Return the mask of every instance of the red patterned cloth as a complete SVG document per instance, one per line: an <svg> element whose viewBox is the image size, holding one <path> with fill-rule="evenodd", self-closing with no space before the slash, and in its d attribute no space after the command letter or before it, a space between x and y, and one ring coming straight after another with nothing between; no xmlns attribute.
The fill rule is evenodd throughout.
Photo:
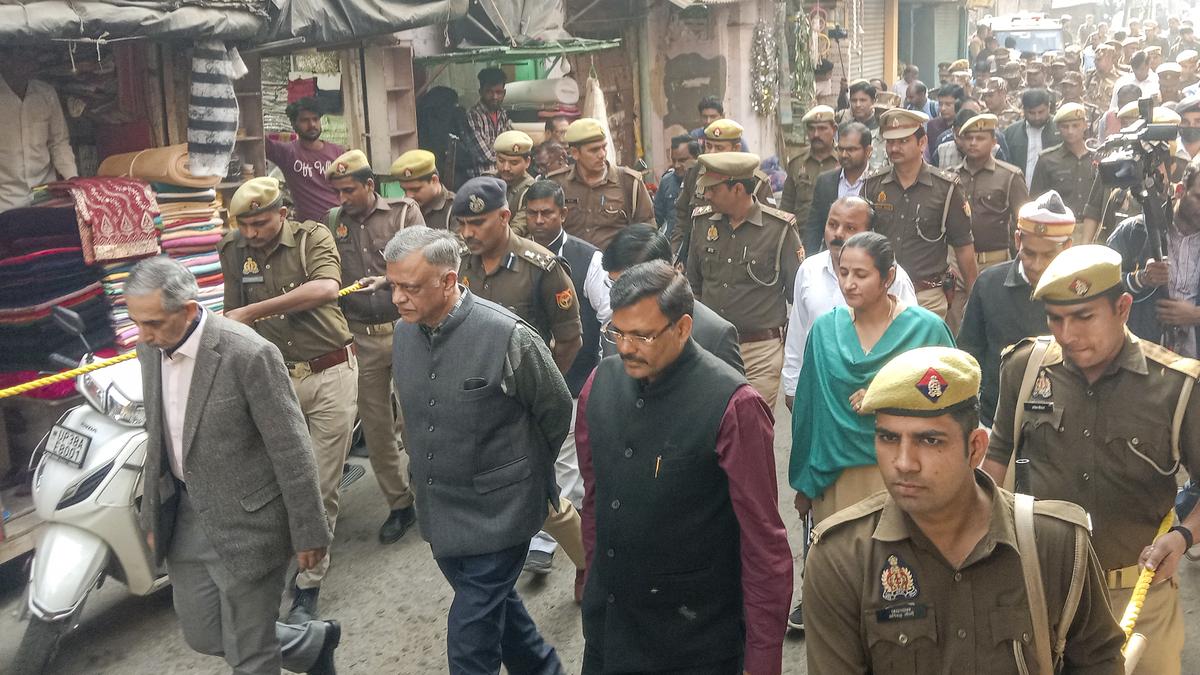
<svg viewBox="0 0 1200 675"><path fill-rule="evenodd" d="M157 254L159 250L157 226L155 220L160 214L159 206L148 183L137 179L106 177L78 178L51 184L53 190L69 193L74 202L85 262L89 264L100 261L108 261Z"/></svg>

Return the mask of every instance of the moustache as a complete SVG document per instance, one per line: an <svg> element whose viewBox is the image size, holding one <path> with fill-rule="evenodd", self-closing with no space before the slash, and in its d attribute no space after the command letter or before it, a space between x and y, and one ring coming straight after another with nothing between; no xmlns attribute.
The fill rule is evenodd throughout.
<svg viewBox="0 0 1200 675"><path fill-rule="evenodd" d="M842 247L846 241L844 239L832 239L829 244L830 247Z"/></svg>
<svg viewBox="0 0 1200 675"><path fill-rule="evenodd" d="M468 247L479 246L480 244L479 240L472 238L465 238L464 241Z"/></svg>
<svg viewBox="0 0 1200 675"><path fill-rule="evenodd" d="M621 360L624 362L629 363L646 365L645 361L641 359L631 355L620 355Z"/></svg>

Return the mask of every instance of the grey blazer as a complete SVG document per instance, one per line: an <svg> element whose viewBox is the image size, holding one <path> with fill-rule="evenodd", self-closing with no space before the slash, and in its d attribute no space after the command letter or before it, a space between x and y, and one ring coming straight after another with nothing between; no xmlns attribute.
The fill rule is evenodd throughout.
<svg viewBox="0 0 1200 675"><path fill-rule="evenodd" d="M808 222L804 224L804 230L802 234L802 241L807 256L811 256L824 249L824 234L829 212L833 204L838 198L838 188L842 170L840 166L818 175L814 182L813 195L809 213Z"/></svg>
<svg viewBox="0 0 1200 675"><path fill-rule="evenodd" d="M183 422L183 468L187 492L197 511L204 532L231 574L242 580L255 580L285 563L295 552L328 546L332 538L320 494L311 438L279 350L250 328L209 313L203 328ZM166 453L160 349L140 344L137 349L143 378L147 439L141 523L144 529L155 534L156 559L161 564L171 546L178 492Z"/></svg>
<svg viewBox="0 0 1200 675"><path fill-rule="evenodd" d="M744 366L740 351L740 345L736 327L713 310L699 301L695 301L693 312L692 339L702 348L734 368L740 374L744 374ZM607 357L617 354L616 346L606 340L602 344L602 356Z"/></svg>

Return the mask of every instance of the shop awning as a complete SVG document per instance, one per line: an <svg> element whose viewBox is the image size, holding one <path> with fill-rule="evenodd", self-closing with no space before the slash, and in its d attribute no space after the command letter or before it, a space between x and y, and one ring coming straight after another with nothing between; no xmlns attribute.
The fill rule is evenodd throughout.
<svg viewBox="0 0 1200 675"><path fill-rule="evenodd" d="M316 46L349 42L417 27L453 21L466 15L469 0L273 0L278 9L272 8L272 19L266 36L260 36L259 42L295 40L297 45Z"/></svg>
<svg viewBox="0 0 1200 675"><path fill-rule="evenodd" d="M500 63L525 61L538 58L549 59L568 54L585 53L620 47L621 39L601 40L576 38L569 40L528 45L520 47L490 46L470 47L440 54L417 57L414 61L418 64L473 63Z"/></svg>
<svg viewBox="0 0 1200 675"><path fill-rule="evenodd" d="M158 40L189 40L194 38L213 37L226 40L244 40L256 35L267 26L267 0L0 0L0 42L11 44L25 44L53 39L114 39L148 38Z"/></svg>

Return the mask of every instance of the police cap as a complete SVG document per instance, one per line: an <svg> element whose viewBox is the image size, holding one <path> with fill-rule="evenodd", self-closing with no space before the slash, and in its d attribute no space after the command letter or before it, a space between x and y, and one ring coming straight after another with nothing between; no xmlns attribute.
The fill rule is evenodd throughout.
<svg viewBox="0 0 1200 675"><path fill-rule="evenodd" d="M533 142L530 136L523 132L518 130L509 130L498 135L494 143L493 150L498 154L523 157L528 156L533 147Z"/></svg>
<svg viewBox="0 0 1200 675"><path fill-rule="evenodd" d="M759 156L751 153L739 152L703 153L698 160L702 168L697 182L698 188L703 189L727 181L753 178L756 170L761 162Z"/></svg>
<svg viewBox="0 0 1200 675"><path fill-rule="evenodd" d="M469 180L456 192L451 209L451 215L455 217L476 217L503 208L507 208L507 185L503 180L493 176L481 176Z"/></svg>
<svg viewBox="0 0 1200 675"><path fill-rule="evenodd" d="M244 183L239 187L231 198L228 211L230 216L234 218L256 215L279 208L282 203L283 194L278 180L271 177L256 177Z"/></svg>
<svg viewBox="0 0 1200 675"><path fill-rule="evenodd" d="M354 149L346 152L339 156L328 165L325 172L326 179L331 179L351 176L360 172L370 172L371 168L366 155L360 150Z"/></svg>
<svg viewBox="0 0 1200 675"><path fill-rule="evenodd" d="M389 175L402 181L423 179L433 175L437 172L436 157L432 152L421 149L415 149L404 153L394 161L390 168Z"/></svg>
<svg viewBox="0 0 1200 675"><path fill-rule="evenodd" d="M1044 271L1031 297L1035 300L1040 300L1048 304L1065 305L1082 303L1097 297L1121 284L1121 254L1105 245L1088 244L1068 248L1053 259Z"/></svg>
<svg viewBox="0 0 1200 675"><path fill-rule="evenodd" d="M934 417L978 405L981 371L976 359L966 352L951 347L931 346L909 350L893 358L881 368L868 387L860 408L861 413L883 413L903 416Z"/></svg>

